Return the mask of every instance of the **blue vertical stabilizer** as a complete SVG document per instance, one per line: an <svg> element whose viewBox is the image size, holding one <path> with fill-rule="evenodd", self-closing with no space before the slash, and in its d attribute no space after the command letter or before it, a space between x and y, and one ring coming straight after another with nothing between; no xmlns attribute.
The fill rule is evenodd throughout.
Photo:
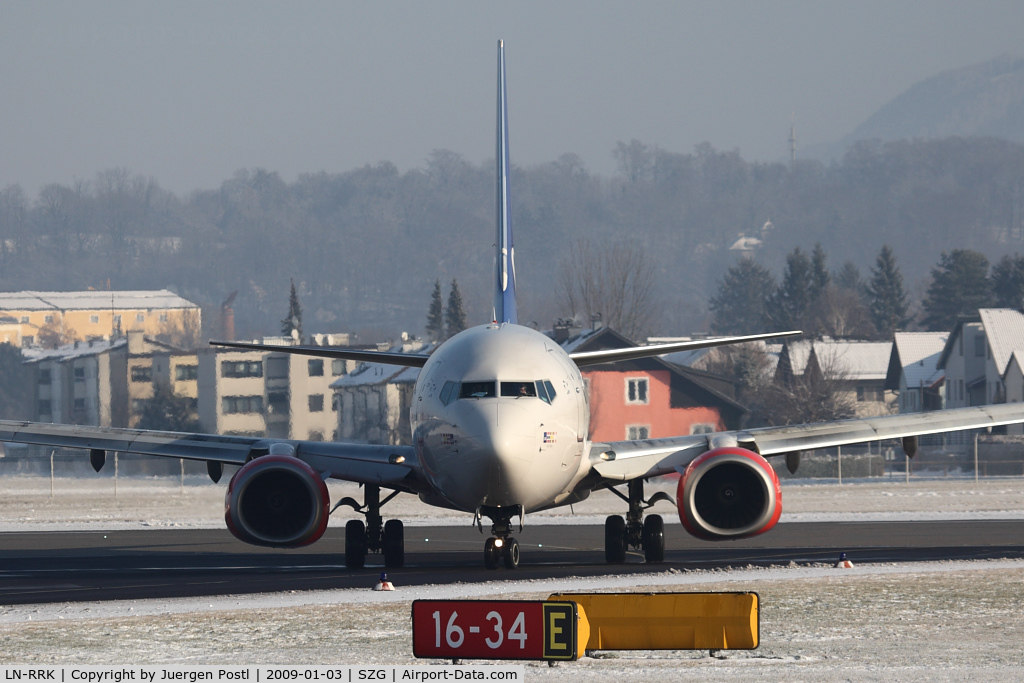
<svg viewBox="0 0 1024 683"><path fill-rule="evenodd" d="M514 254L511 219L509 209L509 196L508 119L506 95L505 65L503 41L498 41L498 84L496 150L496 244L495 273L494 319L498 322L517 323L517 312L516 308Z"/></svg>

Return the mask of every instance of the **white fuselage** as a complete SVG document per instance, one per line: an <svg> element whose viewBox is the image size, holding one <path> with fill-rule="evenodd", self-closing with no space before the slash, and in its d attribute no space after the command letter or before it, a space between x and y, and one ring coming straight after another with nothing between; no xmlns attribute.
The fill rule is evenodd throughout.
<svg viewBox="0 0 1024 683"><path fill-rule="evenodd" d="M451 338L432 354L419 375L410 411L415 449L425 475L440 497L454 508L472 512L481 508L521 506L523 513L557 504L569 496L572 486L587 466L583 457L588 448L589 405L582 375L563 349L551 339L530 328L512 324L493 324L468 329Z"/></svg>

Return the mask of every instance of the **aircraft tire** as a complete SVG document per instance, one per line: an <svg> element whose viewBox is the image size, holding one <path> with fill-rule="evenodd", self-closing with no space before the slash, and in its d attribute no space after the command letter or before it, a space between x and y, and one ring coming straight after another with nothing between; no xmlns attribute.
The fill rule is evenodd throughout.
<svg viewBox="0 0 1024 683"><path fill-rule="evenodd" d="M492 537L485 542L484 553L484 564L487 569L497 569L499 558L501 554L500 549L495 546L496 538Z"/></svg>
<svg viewBox="0 0 1024 683"><path fill-rule="evenodd" d="M621 516L614 515L607 517L605 524L605 550L606 562L612 564L619 564L625 562L626 551L627 547L626 526L624 518Z"/></svg>
<svg viewBox="0 0 1024 683"><path fill-rule="evenodd" d="M364 522L360 520L349 520L346 525L345 542L345 565L350 569L360 569L364 566L367 552L366 531Z"/></svg>
<svg viewBox="0 0 1024 683"><path fill-rule="evenodd" d="M512 538L508 538L503 549L502 557L504 564L507 569L514 569L518 566L520 559L520 548L516 539Z"/></svg>
<svg viewBox="0 0 1024 683"><path fill-rule="evenodd" d="M642 532L642 546L644 553L645 559L647 563L658 563L664 561L664 525L663 518L659 515L649 515L644 520Z"/></svg>
<svg viewBox="0 0 1024 683"><path fill-rule="evenodd" d="M383 529L382 548L384 557L385 567L390 568L401 568L404 564L404 526L402 521L393 519L386 522Z"/></svg>

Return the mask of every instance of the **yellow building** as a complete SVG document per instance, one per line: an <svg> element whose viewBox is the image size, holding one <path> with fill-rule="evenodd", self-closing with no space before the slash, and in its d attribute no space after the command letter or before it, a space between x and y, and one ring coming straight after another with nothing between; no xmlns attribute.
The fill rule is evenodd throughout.
<svg viewBox="0 0 1024 683"><path fill-rule="evenodd" d="M104 339L123 336L130 331L140 331L151 338L158 335L171 336L176 346L199 334L201 315L199 306L167 290L150 291L0 292L0 318L11 319L5 327L18 327L17 336L22 347L38 345L53 347L77 341Z"/></svg>

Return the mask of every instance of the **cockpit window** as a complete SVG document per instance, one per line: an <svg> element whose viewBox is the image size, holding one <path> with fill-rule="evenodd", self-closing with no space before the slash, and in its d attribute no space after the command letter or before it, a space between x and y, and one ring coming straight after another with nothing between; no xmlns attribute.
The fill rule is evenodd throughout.
<svg viewBox="0 0 1024 683"><path fill-rule="evenodd" d="M492 381L484 382L463 382L458 395L460 399L465 398L488 398L496 396L496 382Z"/></svg>
<svg viewBox="0 0 1024 683"><path fill-rule="evenodd" d="M507 382L503 381L501 384L501 397L536 397L537 395L535 383L528 381L519 381Z"/></svg>
<svg viewBox="0 0 1024 683"><path fill-rule="evenodd" d="M554 387L550 381L546 380L545 379L544 383L550 402L553 403L557 397L557 394Z"/></svg>
<svg viewBox="0 0 1024 683"><path fill-rule="evenodd" d="M537 392L537 396L543 401L550 404L551 400L547 393L547 391L543 381L539 380L535 382Z"/></svg>
<svg viewBox="0 0 1024 683"><path fill-rule="evenodd" d="M446 381L440 393L439 398L443 405L447 406L458 394L459 383L451 381Z"/></svg>

